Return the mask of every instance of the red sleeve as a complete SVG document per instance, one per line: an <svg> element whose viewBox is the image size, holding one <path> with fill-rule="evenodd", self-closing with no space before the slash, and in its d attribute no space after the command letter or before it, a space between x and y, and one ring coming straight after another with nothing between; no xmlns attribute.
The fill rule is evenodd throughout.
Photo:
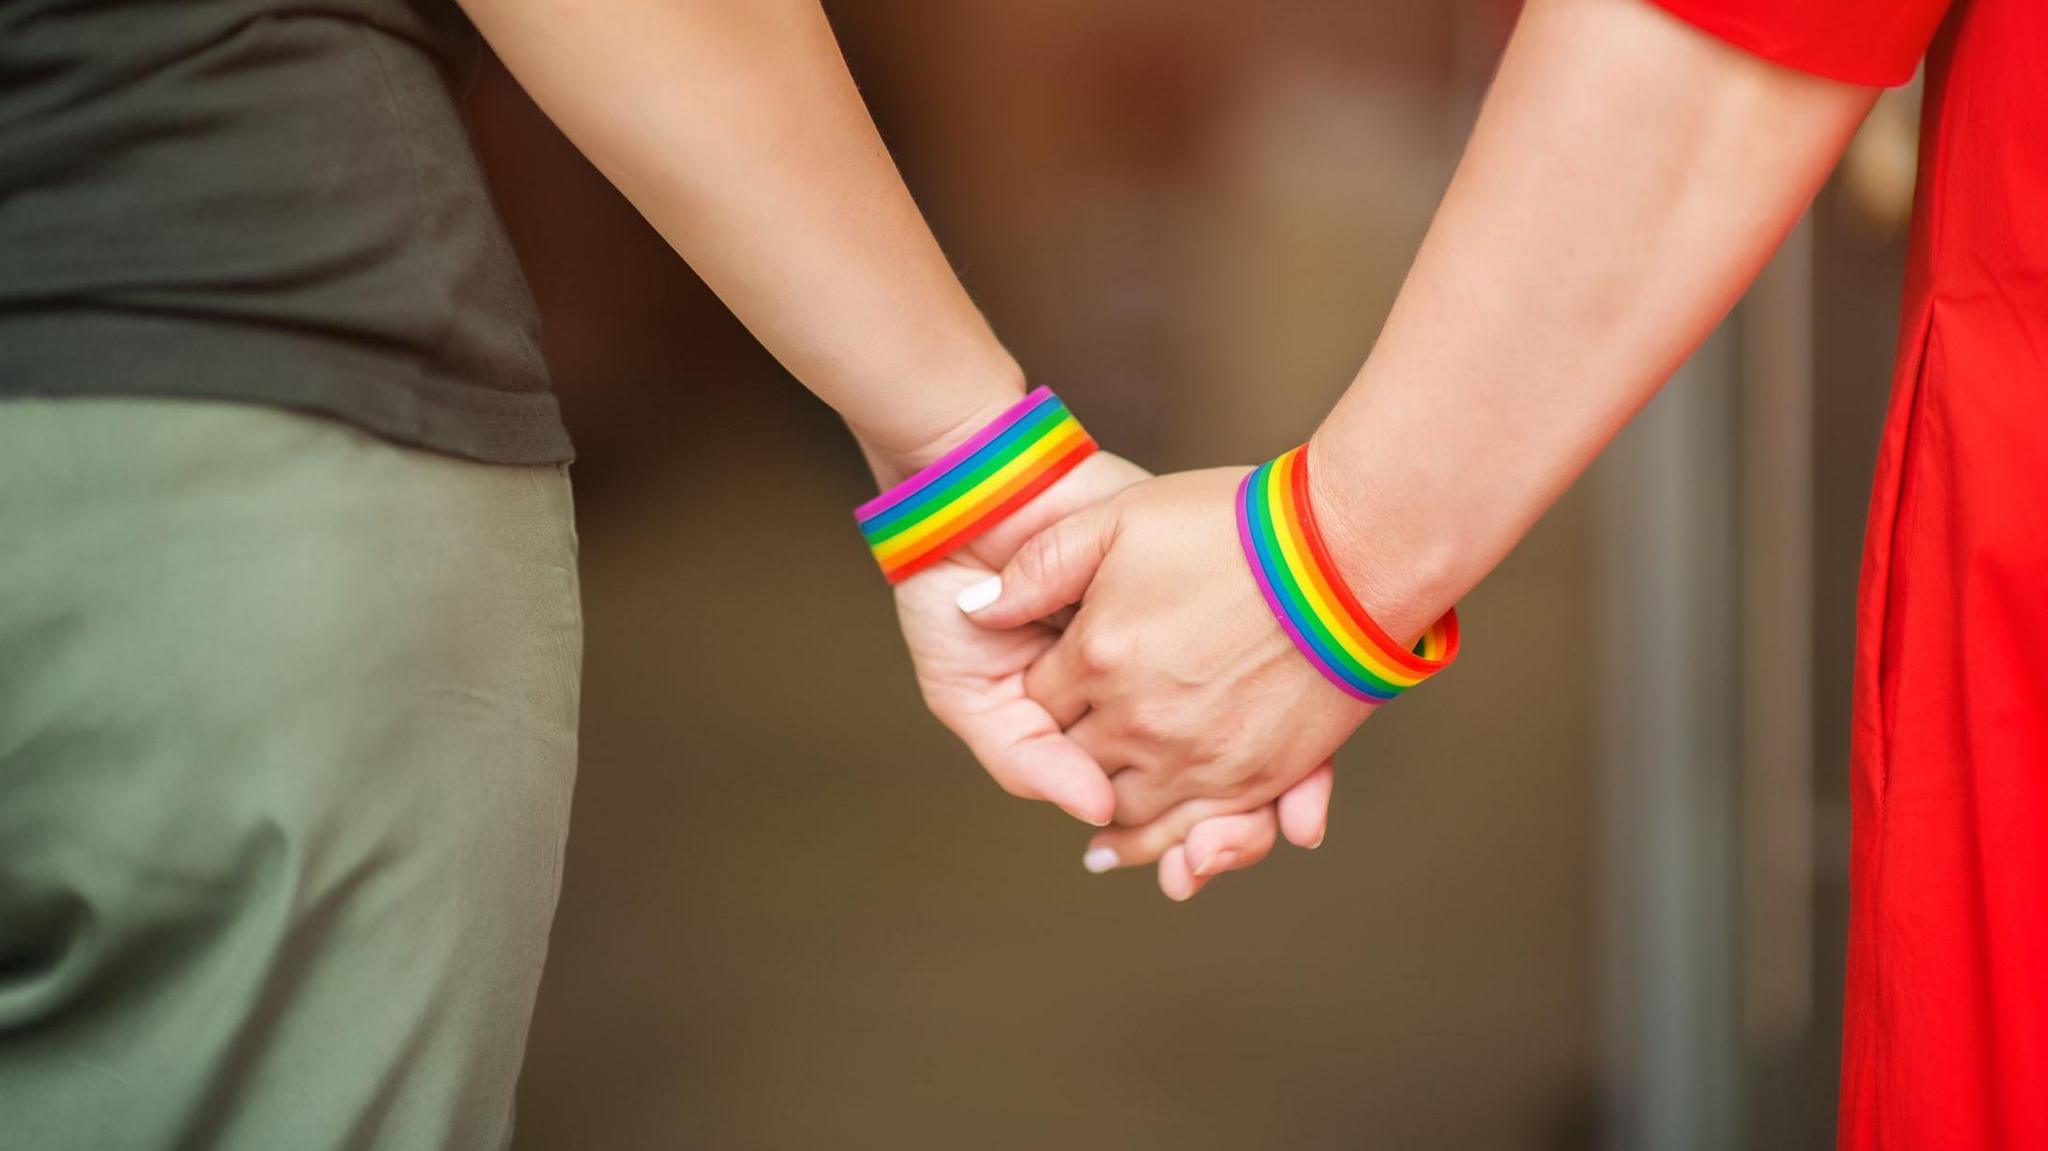
<svg viewBox="0 0 2048 1151"><path fill-rule="evenodd" d="M1708 33L1776 63L1827 78L1868 86L1893 86L1909 81L1951 0L1653 0L1657 4Z"/></svg>

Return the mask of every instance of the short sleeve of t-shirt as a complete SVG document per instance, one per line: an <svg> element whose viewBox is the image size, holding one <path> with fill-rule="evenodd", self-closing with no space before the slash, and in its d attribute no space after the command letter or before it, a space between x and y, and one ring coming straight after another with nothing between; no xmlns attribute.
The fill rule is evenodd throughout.
<svg viewBox="0 0 2048 1151"><path fill-rule="evenodd" d="M1769 60L1819 76L1861 85L1892 86L1908 82L1949 6L1951 0L1654 0L1658 5L1712 35Z"/></svg>

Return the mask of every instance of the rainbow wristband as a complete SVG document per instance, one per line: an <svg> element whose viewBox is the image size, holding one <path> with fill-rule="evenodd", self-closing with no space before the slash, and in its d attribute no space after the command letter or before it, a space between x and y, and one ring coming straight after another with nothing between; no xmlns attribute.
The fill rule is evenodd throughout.
<svg viewBox="0 0 2048 1151"><path fill-rule="evenodd" d="M1306 444L1252 470L1239 487L1237 516L1240 539L1250 567L1273 614L1303 654L1324 676L1354 698L1383 704L1450 664L1458 653L1459 633L1455 610L1446 612L1410 651L1390 639L1347 589L1322 540L1309 503Z"/></svg>
<svg viewBox="0 0 2048 1151"><path fill-rule="evenodd" d="M894 584L941 559L1016 511L1095 451L1097 445L1052 391L1041 386L957 448L855 511L857 521L887 579Z"/></svg>

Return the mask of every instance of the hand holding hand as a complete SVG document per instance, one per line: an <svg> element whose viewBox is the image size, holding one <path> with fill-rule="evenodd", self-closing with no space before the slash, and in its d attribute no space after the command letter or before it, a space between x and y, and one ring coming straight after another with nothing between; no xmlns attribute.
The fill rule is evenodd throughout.
<svg viewBox="0 0 2048 1151"><path fill-rule="evenodd" d="M1045 709L1024 692L1024 673L1058 638L1057 630L1039 622L999 631L978 627L961 614L956 604L960 591L985 579L1030 536L1069 513L1096 504L1148 476L1145 470L1109 453L1097 452L1024 508L958 553L895 586L899 618L923 698L935 716L963 741L1001 787L1015 796L1049 801L1080 820L1100 827L1110 822L1115 799L1102 769L1070 740Z"/></svg>
<svg viewBox="0 0 2048 1151"><path fill-rule="evenodd" d="M1330 756L1373 709L1330 685L1293 647L1262 599L1241 552L1235 521L1235 494L1243 469L1224 469L1155 478L1074 515L1028 541L1003 569L999 596L971 615L985 628L1018 628L1079 603L1080 611L1023 676L1022 691L1112 776L1119 829L1096 837L1123 865L1161 858L1163 885L1174 895L1177 880L1199 880L1271 848L1275 826L1284 823L1290 840L1310 846L1321 839ZM1278 812L1260 810L1298 784L1304 789Z"/></svg>
<svg viewBox="0 0 2048 1151"><path fill-rule="evenodd" d="M1099 504L1147 477L1147 472L1117 457L1098 452L1033 503L955 556L901 583L896 590L899 615L921 690L934 715L966 743L1001 786L1017 796L1048 800L1081 820L1100 826L1110 821L1115 797L1105 772L1025 690L1026 672L1059 641L1060 629L1038 619L1002 631L978 626L956 606L961 591L985 581L1031 537L1071 513ZM1291 841L1310 848L1323 839L1331 777L1326 768L1284 795L1278 805L1208 802L1186 805L1146 826L1108 831L1093 842L1085 860L1095 871L1159 861L1161 888L1176 901L1191 897L1215 874L1256 864L1270 852L1282 827Z"/></svg>

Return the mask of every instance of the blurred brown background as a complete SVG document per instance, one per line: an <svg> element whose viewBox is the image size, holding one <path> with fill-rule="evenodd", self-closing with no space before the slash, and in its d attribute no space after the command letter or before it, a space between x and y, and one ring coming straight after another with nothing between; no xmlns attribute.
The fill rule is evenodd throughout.
<svg viewBox="0 0 2048 1151"><path fill-rule="evenodd" d="M1830 1146L1841 956L1849 626L1864 497L1890 355L1898 260L1895 140L1831 189L1764 286L1666 396L1462 610L1471 642L1456 674L1374 720L1342 757L1331 839L1314 857L1291 850L1176 907L1143 874L1085 875L1082 829L1045 807L1009 801L920 708L885 595L849 519L870 482L835 418L786 377L498 70L475 95L478 135L545 316L547 348L573 429L589 631L582 768L564 893L523 1085L520 1148L1521 1148ZM1105 443L1155 470L1258 460L1301 440L1365 356L1443 187L1513 13L1497 0L1278 0L1258 6L1166 0L837 0L827 5L886 137L965 281L1036 380L1059 388Z"/></svg>

